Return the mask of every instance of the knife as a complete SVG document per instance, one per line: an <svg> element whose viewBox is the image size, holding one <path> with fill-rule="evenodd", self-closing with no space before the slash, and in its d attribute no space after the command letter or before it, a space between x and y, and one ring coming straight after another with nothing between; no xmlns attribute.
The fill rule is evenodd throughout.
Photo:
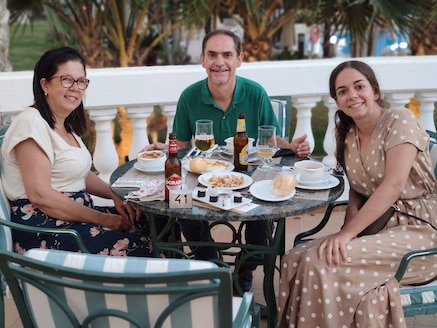
<svg viewBox="0 0 437 328"><path fill-rule="evenodd" d="M196 147L192 147L194 148L190 148L192 149L186 153L186 155L181 159L184 160L185 160L189 158L190 157L192 157L193 152L197 150L198 151Z"/></svg>

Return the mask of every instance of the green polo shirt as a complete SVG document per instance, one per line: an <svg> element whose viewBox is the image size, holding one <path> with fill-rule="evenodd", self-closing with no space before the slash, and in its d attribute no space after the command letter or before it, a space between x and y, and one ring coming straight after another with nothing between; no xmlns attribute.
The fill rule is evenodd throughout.
<svg viewBox="0 0 437 328"><path fill-rule="evenodd" d="M201 119L209 119L213 121L213 126L215 142L220 145L224 145L226 137L235 136L238 116L241 111L245 113L246 128L248 136L257 139L257 127L260 125L272 125L276 126L278 135L280 135L280 128L269 98L265 90L260 84L245 78L236 76L236 85L230 106L226 111L222 110L213 99L209 91L206 79L197 82L186 88L182 93L179 99L174 120L173 130L176 134L179 141L191 141L192 137L195 133L195 121Z"/></svg>

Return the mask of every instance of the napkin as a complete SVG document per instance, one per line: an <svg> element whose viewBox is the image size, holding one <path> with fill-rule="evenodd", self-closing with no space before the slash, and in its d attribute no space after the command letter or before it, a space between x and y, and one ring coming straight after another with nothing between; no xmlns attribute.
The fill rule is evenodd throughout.
<svg viewBox="0 0 437 328"><path fill-rule="evenodd" d="M280 157L284 157L295 156L295 153L289 149L284 149L280 148L273 156L273 158Z"/></svg>
<svg viewBox="0 0 437 328"><path fill-rule="evenodd" d="M144 180L138 180L120 177L112 184L113 187L124 188L140 188L141 186L144 182Z"/></svg>
<svg viewBox="0 0 437 328"><path fill-rule="evenodd" d="M144 181L138 190L129 192L125 197L125 199L140 199L138 200L143 201L164 200L165 198L164 189L165 185L163 181Z"/></svg>

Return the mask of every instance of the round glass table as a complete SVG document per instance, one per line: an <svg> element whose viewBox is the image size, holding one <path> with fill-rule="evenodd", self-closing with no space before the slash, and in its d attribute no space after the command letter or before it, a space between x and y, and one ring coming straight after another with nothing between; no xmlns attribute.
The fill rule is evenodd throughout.
<svg viewBox="0 0 437 328"><path fill-rule="evenodd" d="M285 228L286 218L305 213L324 207L341 196L344 189L344 182L341 175L333 188L297 188L294 196L287 200L276 202L260 200L251 195L248 187L238 190L244 198L250 199L250 207L246 210L221 210L207 206L199 202L193 202L192 208L171 208L166 201L143 201L128 199L129 203L147 212L150 221L151 239L154 255L158 257L162 254L166 256L192 258L194 249L204 246L213 247L219 250L227 260L214 260L221 265L234 267L234 281L235 289L242 293L238 283L238 276L239 268L244 264L255 265L262 265L264 274L263 291L266 305L260 307L266 315L269 327L276 327L276 297L274 287L275 272L279 275L279 269L277 265L285 251ZM176 231L175 225L179 221L184 219L208 221L210 230L219 225L224 226L231 231L231 240L212 240L209 233L200 241L192 242L182 241L172 234ZM124 199L132 191L139 188L118 187L113 183L122 177L127 180L155 180L164 179L164 173L147 173L137 170L134 166L136 160L123 164L113 172L110 179L112 191L117 197ZM244 231L245 221L268 220L266 235L267 243L263 245L246 244L244 240ZM252 177L254 182L271 178L276 172L265 172L258 170L256 165L250 165L246 174ZM277 158L277 167L288 171L298 159L293 156ZM192 190L198 186L198 175L186 171L185 183L188 189ZM163 217L168 218L164 228L158 231L159 222ZM185 152L181 152L179 156L183 156Z"/></svg>

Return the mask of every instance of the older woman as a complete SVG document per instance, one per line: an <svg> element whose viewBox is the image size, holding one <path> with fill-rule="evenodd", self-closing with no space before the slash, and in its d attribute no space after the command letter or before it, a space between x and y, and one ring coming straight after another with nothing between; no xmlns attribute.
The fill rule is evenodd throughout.
<svg viewBox="0 0 437 328"><path fill-rule="evenodd" d="M150 246L147 227L142 213L123 203L112 195L109 185L103 181L91 171L91 157L89 151L80 138L87 130L86 117L82 100L90 80L86 79L85 59L75 50L66 46L45 52L35 66L33 82L34 104L22 112L14 119L5 136L2 147L2 171L3 183L6 194L11 203L11 221L33 226L77 230L91 253L114 255L150 256ZM38 247L77 251L78 247L70 236L58 235L42 235L18 231L13 231L14 246L17 252L23 252L28 249ZM100 208L93 205L91 194L108 199L113 198L116 207Z"/></svg>

